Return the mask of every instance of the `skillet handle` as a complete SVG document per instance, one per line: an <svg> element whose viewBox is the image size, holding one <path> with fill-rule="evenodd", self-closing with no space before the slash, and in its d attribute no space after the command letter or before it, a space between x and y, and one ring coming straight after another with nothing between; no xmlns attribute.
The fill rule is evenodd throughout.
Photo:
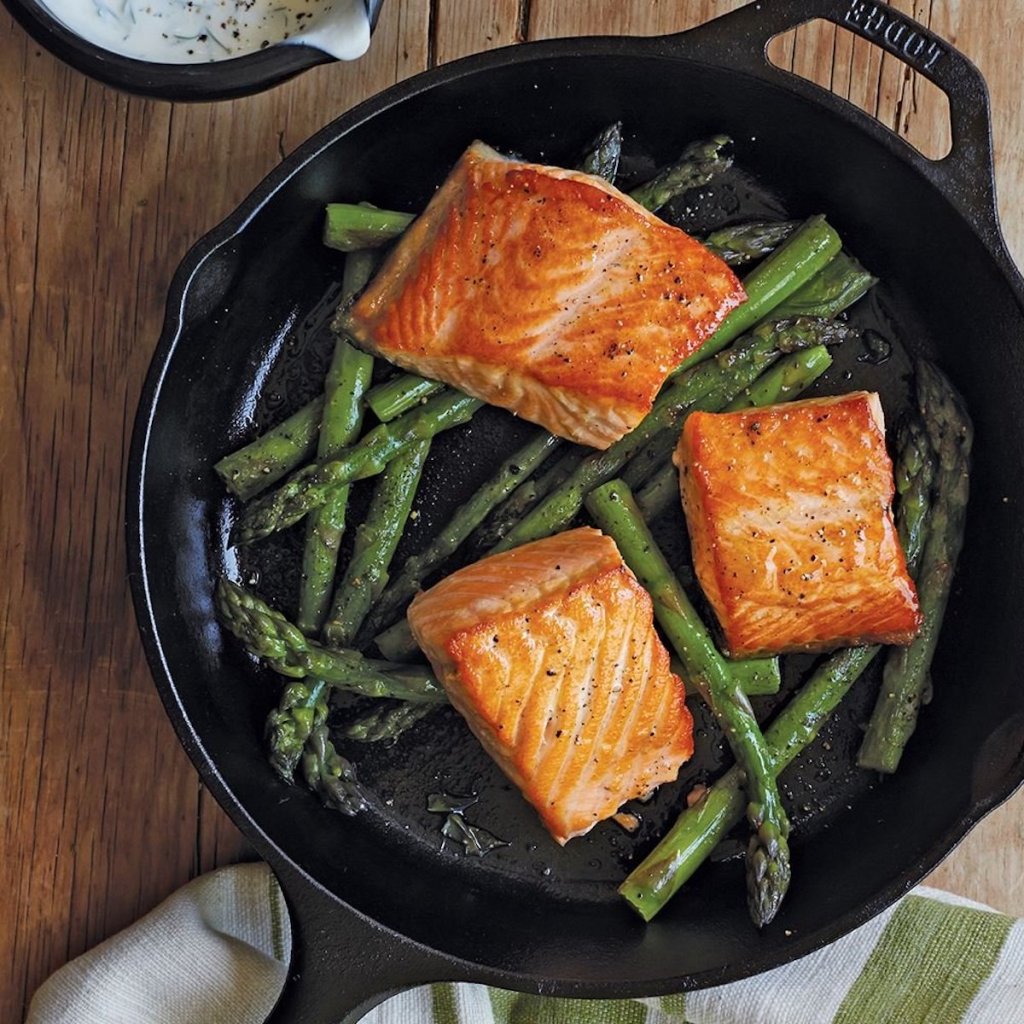
<svg viewBox="0 0 1024 1024"><path fill-rule="evenodd" d="M819 17L849 30L900 58L947 94L952 132L951 153L939 160L929 160L907 143L905 155L960 208L976 231L993 244L1003 247L996 202L989 98L985 80L976 66L960 52L926 28L885 3L874 0L760 0L690 30L663 40L668 46L779 82L789 88L820 98L821 88L774 66L766 57L767 44L774 36Z"/></svg>
<svg viewBox="0 0 1024 1024"><path fill-rule="evenodd" d="M458 980L458 973L446 959L399 935L339 903L284 861L276 859L269 860L283 891L290 914L292 938L291 960L283 991L265 1024L355 1024L372 1008L389 997L414 986L442 980Z"/></svg>

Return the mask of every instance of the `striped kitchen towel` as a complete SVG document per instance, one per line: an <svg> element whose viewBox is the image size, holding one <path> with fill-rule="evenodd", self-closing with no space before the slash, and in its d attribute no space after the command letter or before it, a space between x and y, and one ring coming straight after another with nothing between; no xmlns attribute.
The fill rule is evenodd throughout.
<svg viewBox="0 0 1024 1024"><path fill-rule="evenodd" d="M955 1024L1024 1024L1024 923L971 902L921 887L881 915L835 943L804 958L751 979L683 995L637 1000L591 1001L527 995L472 985L433 985L399 994L366 1015L363 1024ZM261 1024L283 985L290 942L283 898L268 868L260 863L225 868L191 882L134 925L57 971L37 992L25 1024Z"/></svg>

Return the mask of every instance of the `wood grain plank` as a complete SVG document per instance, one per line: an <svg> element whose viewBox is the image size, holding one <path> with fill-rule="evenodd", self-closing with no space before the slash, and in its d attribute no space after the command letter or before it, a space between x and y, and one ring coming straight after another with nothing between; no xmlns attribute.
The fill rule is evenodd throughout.
<svg viewBox="0 0 1024 1024"><path fill-rule="evenodd" d="M432 63L443 64L469 54L522 41L529 14L530 0L444 0L435 4L432 31Z"/></svg>
<svg viewBox="0 0 1024 1024"><path fill-rule="evenodd" d="M369 56L353 65L325 65L265 94L227 103L184 106L126 97L81 77L35 46L6 13L0 15L0 111L11 130L0 133L0 216L4 245L0 271L0 458L8 468L0 485L0 555L7 570L0 585L0 879L14 899L0 919L0 1022L21 1020L27 997L56 966L135 919L194 874L251 854L243 840L198 781L160 706L137 640L126 580L122 529L126 448L139 389L162 323L164 297L174 268L192 242L220 221L288 151L345 109L429 65L518 40L595 33L657 34L679 31L741 5L744 0L623 0L387 0ZM983 18L968 0L898 0L900 6L976 59L990 84L1000 209L1009 246L1019 261L1024 257L1024 126L1018 103L1022 75L1006 44L1024 33L1024 6L1014 0L991 0ZM872 45L830 28L808 26L771 51L782 65L809 75L920 143L942 139L938 102L918 80ZM1024 795L1017 796L983 823L934 876L935 883L1024 915Z"/></svg>
<svg viewBox="0 0 1024 1024"><path fill-rule="evenodd" d="M554 0L532 0L529 21L529 38L536 39L595 34L652 36L682 31L744 5L748 0L689 0L686 4L671 0L652 0L646 3L609 3L604 0L575 0L571 4Z"/></svg>

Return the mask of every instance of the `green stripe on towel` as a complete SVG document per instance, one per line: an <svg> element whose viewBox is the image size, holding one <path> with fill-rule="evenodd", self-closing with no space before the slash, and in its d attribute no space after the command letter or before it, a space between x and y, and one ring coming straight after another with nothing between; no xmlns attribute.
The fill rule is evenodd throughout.
<svg viewBox="0 0 1024 1024"><path fill-rule="evenodd" d="M684 1021L686 1009L686 998L685 993L679 992L660 997L659 1002L659 1009L666 1014L678 1015L680 1021Z"/></svg>
<svg viewBox="0 0 1024 1024"><path fill-rule="evenodd" d="M549 997L492 989L490 995L496 1024L603 1024L644 1024L647 1014L646 1009L639 1002L623 1000L605 1001Z"/></svg>
<svg viewBox="0 0 1024 1024"><path fill-rule="evenodd" d="M456 989L450 983L435 983L430 986L432 1006L432 1024L460 1024L457 1002Z"/></svg>
<svg viewBox="0 0 1024 1024"><path fill-rule="evenodd" d="M1000 914L945 903L910 894L895 911L856 982L852 986L834 1018L834 1024L857 1024L891 1022L902 1024L952 1024L962 1019L985 979L991 974L1014 920Z"/></svg>

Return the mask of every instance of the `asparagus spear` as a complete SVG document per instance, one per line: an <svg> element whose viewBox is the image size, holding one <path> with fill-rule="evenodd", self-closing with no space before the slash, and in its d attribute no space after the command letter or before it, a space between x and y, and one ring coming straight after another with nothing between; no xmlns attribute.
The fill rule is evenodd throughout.
<svg viewBox="0 0 1024 1024"><path fill-rule="evenodd" d="M853 330L840 324L807 320L763 324L736 342L732 348L670 382L658 397L651 412L634 430L602 452L598 452L585 459L568 479L514 527L492 551L501 551L549 535L567 527L579 512L587 492L616 475L627 462L662 430L677 430L687 410L697 402L714 395L719 396L720 409L782 354L819 344L824 331L830 339L843 339Z"/></svg>
<svg viewBox="0 0 1024 1024"><path fill-rule="evenodd" d="M223 458L215 464L214 469L227 488L242 501L247 501L285 476L315 454L323 408L323 396L318 396L282 422L248 444Z"/></svg>
<svg viewBox="0 0 1024 1024"><path fill-rule="evenodd" d="M365 795L357 781L354 766L337 752L330 738L326 721L314 727L305 745L301 760L303 775L308 787L319 796L325 805L352 817L368 805Z"/></svg>
<svg viewBox="0 0 1024 1024"><path fill-rule="evenodd" d="M827 349L821 345L816 345L781 358L728 404L729 409L768 405L794 398L813 383L828 367L832 361ZM637 504L645 518L649 521L680 501L677 469L670 463L666 463L651 476L636 495ZM828 340L845 337L843 333L835 333Z"/></svg>
<svg viewBox="0 0 1024 1024"><path fill-rule="evenodd" d="M318 462L333 458L358 439L362 425L362 397L369 385L373 370L373 357L356 349L339 335L325 381L323 411L317 451ZM303 557L297 624L306 634L319 631L328 606L337 564L338 552L345 524L349 487L337 488L330 501L308 518ZM343 301L349 301L365 286L372 272L374 261L373 255L364 250L351 252L346 259L342 285Z"/></svg>
<svg viewBox="0 0 1024 1024"><path fill-rule="evenodd" d="M565 482L591 449L573 445L540 475L523 481L480 527L476 529L469 541L471 550L476 553L482 553L497 544L540 499Z"/></svg>
<svg viewBox="0 0 1024 1024"><path fill-rule="evenodd" d="M308 467L295 473L277 490L253 503L244 514L239 524L238 541L243 544L252 542L293 524L328 501L338 486L379 474L392 459L421 441L429 439L441 432L466 422L483 403L479 400L447 389L418 408L389 423L381 424L369 432L357 443L340 454L338 458L322 464Z"/></svg>
<svg viewBox="0 0 1024 1024"><path fill-rule="evenodd" d="M822 270L776 307L772 314L779 317L802 316L834 317L863 297L877 281L855 258L844 252L838 252Z"/></svg>
<svg viewBox="0 0 1024 1024"><path fill-rule="evenodd" d="M281 777L290 784L294 781L294 772L301 760L304 779L311 790L320 796L324 804L352 816L367 805L365 796L357 781L354 766L338 754L330 740L327 725L329 687L324 681L315 681L312 686L295 682L285 688L279 707L269 714L267 724L270 763Z"/></svg>
<svg viewBox="0 0 1024 1024"><path fill-rule="evenodd" d="M325 637L332 646L348 647L356 635L372 603L379 595L387 579L387 571L405 527L430 447L430 439L418 443L392 460L379 478L366 518L357 529L353 554L345 573L337 588L324 630Z"/></svg>
<svg viewBox="0 0 1024 1024"><path fill-rule="evenodd" d="M833 359L824 343L795 353L781 359L731 401L724 411L733 411L753 407L762 407L776 404L795 398L828 369Z"/></svg>
<svg viewBox="0 0 1024 1024"><path fill-rule="evenodd" d="M319 395L281 423L242 448L220 460L214 468L230 491L243 501L248 501L314 457L316 453L324 399ZM427 380L412 374L402 374L370 389L364 397L364 402L383 423L423 403L425 399L443 390L445 386L440 382ZM340 325L336 324L337 333L343 333Z"/></svg>
<svg viewBox="0 0 1024 1024"><path fill-rule="evenodd" d="M329 684L322 680L296 680L287 684L282 691L277 708L273 709L267 717L266 730L271 765L284 781L291 783L294 777L294 773L313 728L326 718Z"/></svg>
<svg viewBox="0 0 1024 1024"><path fill-rule="evenodd" d="M650 921L693 874L711 852L744 815L743 773L737 764L713 784L693 806L684 811L654 850L632 871L619 888L619 892L646 921ZM875 646L841 650L827 658L793 697L764 734L770 757L770 769L776 778L816 737L822 726L881 648Z"/></svg>
<svg viewBox="0 0 1024 1024"><path fill-rule="evenodd" d="M738 267L769 255L781 244L787 240L800 225L800 221L750 221L724 227L710 233L703 240L704 245L731 266Z"/></svg>
<svg viewBox="0 0 1024 1024"><path fill-rule="evenodd" d="M624 482L631 488L637 488L666 465L671 465L672 455L678 441L678 432L674 430L665 430L657 435L626 464L621 475ZM715 408L721 408L716 396L709 396L710 400L703 403L694 403L694 408L704 404L710 404Z"/></svg>
<svg viewBox="0 0 1024 1024"><path fill-rule="evenodd" d="M678 472L675 466L670 463L660 469L637 491L636 498L637 504L646 521L650 521L674 506L679 506L681 499Z"/></svg>
<svg viewBox="0 0 1024 1024"><path fill-rule="evenodd" d="M367 640L385 626L393 622L420 588L423 582L456 551L489 512L563 442L547 432L540 432L525 445L503 462L494 475L452 514L448 522L425 549L407 559L399 574L384 590L368 618L364 630Z"/></svg>
<svg viewBox="0 0 1024 1024"><path fill-rule="evenodd" d="M446 700L444 692L429 672L410 666L389 664L367 659L355 651L329 649L308 638L282 615L257 597L223 576L217 583L215 601L221 623L243 643L249 653L261 659L282 675L298 679L310 677L363 696L374 697L391 697L415 702L442 703Z"/></svg>
<svg viewBox="0 0 1024 1024"><path fill-rule="evenodd" d="M918 410L935 460L933 489L928 504L914 483L915 472L909 462L919 456L911 452L899 470L910 497L899 505L905 519L915 519L915 523L904 529L903 537L914 538L918 519L926 518L924 543L920 550L917 586L922 616L921 632L908 647L893 648L886 660L880 692L858 755L858 765L889 774L895 771L916 724L919 710L928 684L929 672L962 543L969 489L969 467L973 428L961 398L943 374L931 363L919 361L916 367L916 393ZM923 460L917 473L926 473L927 460Z"/></svg>
<svg viewBox="0 0 1024 1024"><path fill-rule="evenodd" d="M413 374L401 374L371 388L365 396L365 403L381 422L388 422L423 403L429 398L444 390L445 386L442 382L426 379Z"/></svg>
<svg viewBox="0 0 1024 1024"><path fill-rule="evenodd" d="M622 122L615 122L600 132L587 147L583 156L577 165L579 170L602 178L613 183L617 175L622 146Z"/></svg>
<svg viewBox="0 0 1024 1024"><path fill-rule="evenodd" d="M897 526L909 573L916 579L927 534L929 516L931 509L931 494L936 468L936 460L923 424L917 416L902 420L896 432L896 457L894 461L894 479L898 502Z"/></svg>
<svg viewBox="0 0 1024 1024"><path fill-rule="evenodd" d="M749 697L777 694L781 687L781 671L778 657L762 657L758 658L734 659L725 658L729 673L744 694Z"/></svg>
<svg viewBox="0 0 1024 1024"><path fill-rule="evenodd" d="M690 189L704 185L731 166L733 157L722 152L732 145L732 140L726 135L717 135L708 140L695 142L687 146L677 162L663 169L654 178L628 193L634 200L654 213L675 197Z"/></svg>
<svg viewBox="0 0 1024 1024"><path fill-rule="evenodd" d="M434 709L436 705L401 702L399 703L374 706L341 727L340 732L345 738L359 742L371 743L385 741L394 741Z"/></svg>
<svg viewBox="0 0 1024 1024"><path fill-rule="evenodd" d="M763 319L826 266L841 247L840 238L822 216L814 216L805 221L782 245L743 279L743 286L747 294L747 300L729 313L712 336L695 352L682 362L675 372L679 372L719 351Z"/></svg>
<svg viewBox="0 0 1024 1024"><path fill-rule="evenodd" d="M695 684L721 724L745 779L747 798L746 814L752 832L747 854L748 907L755 924L761 928L774 918L788 889L791 874L788 844L789 823L775 781L770 754L747 698L677 580L641 516L630 491L621 480L614 480L589 493L586 506L598 525L614 539L625 561L652 597L656 618L683 664L687 679Z"/></svg>
<svg viewBox="0 0 1024 1024"><path fill-rule="evenodd" d="M323 242L326 246L346 252L373 248L384 244L400 236L412 221L416 215L379 209L369 204L327 203L323 237Z"/></svg>

